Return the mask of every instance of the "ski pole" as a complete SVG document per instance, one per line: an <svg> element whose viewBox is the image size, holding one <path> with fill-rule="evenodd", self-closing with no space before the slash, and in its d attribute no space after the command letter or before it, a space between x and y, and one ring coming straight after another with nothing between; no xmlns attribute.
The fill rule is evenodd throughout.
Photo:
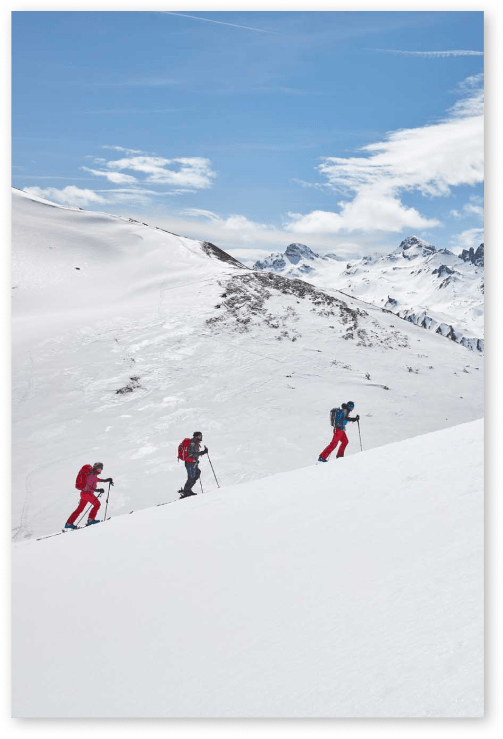
<svg viewBox="0 0 503 739"><path fill-rule="evenodd" d="M108 506L109 495L110 491L111 484L109 481L109 486L107 494L106 506L105 511L105 515L103 520L106 521L107 510Z"/></svg>
<svg viewBox="0 0 503 739"><path fill-rule="evenodd" d="M202 485L202 482L200 478L199 478L201 489L201 493L205 493L204 492Z"/></svg>
<svg viewBox="0 0 503 739"><path fill-rule="evenodd" d="M86 513L86 511L85 509L82 515L78 521L76 523L77 528L78 526L84 517ZM97 497L99 499L102 494L101 492L100 492ZM89 509L87 509L87 512L91 511L92 503Z"/></svg>
<svg viewBox="0 0 503 739"><path fill-rule="evenodd" d="M360 427L359 420L356 422L358 423L359 435L360 439L360 443L361 451L363 451L362 446L361 435L360 431Z"/></svg>
<svg viewBox="0 0 503 739"><path fill-rule="evenodd" d="M213 466L210 458L208 453L208 460L209 462L213 473L217 484L218 489L220 486L216 477L216 475L214 471Z"/></svg>

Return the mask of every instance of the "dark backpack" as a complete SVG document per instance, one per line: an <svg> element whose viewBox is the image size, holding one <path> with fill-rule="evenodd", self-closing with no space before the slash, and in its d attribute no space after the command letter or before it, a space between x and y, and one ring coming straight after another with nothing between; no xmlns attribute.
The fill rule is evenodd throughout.
<svg viewBox="0 0 503 739"><path fill-rule="evenodd" d="M343 422L344 416L343 410L340 408L335 408L330 410L330 422L331 426L335 428Z"/></svg>
<svg viewBox="0 0 503 739"><path fill-rule="evenodd" d="M191 439L190 438L186 438L179 444L178 449L178 458L179 460L186 461L186 460L188 456L188 448L191 441Z"/></svg>
<svg viewBox="0 0 503 739"><path fill-rule="evenodd" d="M76 489L83 491L86 483L87 477L92 469L92 465L88 464L82 467L77 476L75 484Z"/></svg>

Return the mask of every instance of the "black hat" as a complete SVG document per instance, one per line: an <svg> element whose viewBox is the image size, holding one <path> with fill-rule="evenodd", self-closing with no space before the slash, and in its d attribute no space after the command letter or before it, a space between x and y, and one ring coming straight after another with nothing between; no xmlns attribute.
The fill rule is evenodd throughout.
<svg viewBox="0 0 503 739"><path fill-rule="evenodd" d="M347 403L347 407L354 408L355 405L353 401L348 401Z"/></svg>
<svg viewBox="0 0 503 739"><path fill-rule="evenodd" d="M202 439L202 432L198 431L197 431L193 433L193 438L194 438L198 437Z"/></svg>

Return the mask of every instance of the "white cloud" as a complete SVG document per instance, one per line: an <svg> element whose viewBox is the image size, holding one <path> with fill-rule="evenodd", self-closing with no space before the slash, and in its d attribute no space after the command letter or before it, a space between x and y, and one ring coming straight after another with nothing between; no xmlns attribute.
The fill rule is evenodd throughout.
<svg viewBox="0 0 503 739"><path fill-rule="evenodd" d="M314 211L306 215L289 213L291 221L285 225L287 229L301 233L336 233L343 230L351 232L361 230L392 232L399 233L406 228L416 229L433 227L439 224L437 220L424 218L416 209L405 206L387 190L376 187L362 189L351 202L340 204L341 208L339 213L320 211Z"/></svg>
<svg viewBox="0 0 503 739"><path fill-rule="evenodd" d="M475 217L483 220L484 216L484 208L483 199L476 196L472 196L467 203L464 204L461 211L456 209L449 212L451 216L458 219L465 217Z"/></svg>
<svg viewBox="0 0 503 739"><path fill-rule="evenodd" d="M468 249L471 247L478 247L484 240L484 228L471 228L453 236L451 239L451 245L455 248L464 249Z"/></svg>
<svg viewBox="0 0 503 739"><path fill-rule="evenodd" d="M84 166L81 169L88 172L98 176L102 176L106 178L111 182L115 184L125 184L129 183L131 184L137 182L137 178L131 175L124 174L119 172L110 172L92 169Z"/></svg>
<svg viewBox="0 0 503 739"><path fill-rule="evenodd" d="M100 148L111 150L118 151L134 155L135 154L145 154L148 153L141 150L132 149L119 146L115 145L104 145ZM97 159L94 161L98 161L103 162L107 160L103 159Z"/></svg>
<svg viewBox="0 0 503 739"><path fill-rule="evenodd" d="M479 73L468 77L458 83L457 90L463 93L469 91L473 89L479 89L483 85L484 79L484 71Z"/></svg>
<svg viewBox="0 0 503 739"><path fill-rule="evenodd" d="M228 250L231 255L246 265L251 266L258 260L262 260L271 254L271 249L257 248L232 248ZM284 246L288 245L285 240ZM284 251L284 247L280 250Z"/></svg>
<svg viewBox="0 0 503 739"><path fill-rule="evenodd" d="M131 170L145 175L145 181L151 183L173 185L179 187L186 187L198 190L210 187L217 174L211 170L211 161L202 157L181 157L170 159L158 156L131 156L106 162L106 167L111 170ZM174 165L178 168L171 168L167 165Z"/></svg>
<svg viewBox="0 0 503 739"><path fill-rule="evenodd" d="M334 191L340 192L350 199L339 204L339 212L314 211L306 215L292 214L287 227L302 232L378 231L398 232L406 228L419 229L439 225L437 220L424 217L417 209L405 206L400 199L400 193L416 191L430 198L450 195L451 188L460 185L474 185L483 181L484 172L483 159L483 91L477 88L481 81L481 76L474 76L466 86L469 93L449 111L448 117L436 123L417 128L400 130L389 133L383 141L370 144L361 149L362 155L350 157L325 157L318 168Z"/></svg>
<svg viewBox="0 0 503 739"><path fill-rule="evenodd" d="M313 232L306 234L299 231L282 229L270 224L255 222L240 214L235 214L225 217L208 210L190 208L180 211L178 215L174 215L167 217L163 214L155 219L155 224L167 229L196 239L211 241L243 261L247 262L265 257L274 251L283 251L291 242L302 242L321 253L334 252L345 258L351 259L364 252L372 252L381 247L392 249L397 247L399 242L389 241L384 245L376 234L362 234L357 240L339 239L335 242L331 234Z"/></svg>
<svg viewBox="0 0 503 739"><path fill-rule="evenodd" d="M82 189L75 186L68 186L62 189L52 188L53 187L43 188L34 186L24 188L24 191L31 195L53 201L59 204L82 207L83 206L101 203L110 202L94 191L87 189Z"/></svg>
<svg viewBox="0 0 503 739"><path fill-rule="evenodd" d="M217 222L221 220L219 216L211 211L203 209L189 208L185 209L180 213L191 218L204 218L211 221Z"/></svg>

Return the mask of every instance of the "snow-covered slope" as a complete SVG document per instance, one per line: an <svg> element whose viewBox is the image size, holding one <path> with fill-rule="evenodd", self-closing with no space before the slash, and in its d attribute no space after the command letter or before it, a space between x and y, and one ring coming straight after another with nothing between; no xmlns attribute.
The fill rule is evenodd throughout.
<svg viewBox="0 0 503 739"><path fill-rule="evenodd" d="M376 449L323 465L306 467L138 513L118 517L91 529L16 545L13 557L13 716L22 717L475 717L483 714L483 423L478 421Z"/></svg>
<svg viewBox="0 0 503 739"><path fill-rule="evenodd" d="M175 499L186 473L175 457L179 441L197 429L202 431L220 484L230 485L301 467L316 459L330 439L329 408L351 399L361 417L362 442L365 450L483 416L483 360L457 344L400 319L389 312L331 290L322 291L305 282L246 268L212 245L187 239L128 219L60 207L14 192L13 226L13 535L17 541L53 531L62 526L79 499L73 483L82 464L103 461L105 476L115 478L109 509L112 516ZM204 487L211 490L216 484L206 459L202 463ZM351 425L348 456L360 450L357 429Z"/></svg>
<svg viewBox="0 0 503 739"><path fill-rule="evenodd" d="M390 254L370 256L343 265L315 254L304 245L304 258L293 264L287 257L288 248L284 255L274 255L254 265L254 270L270 270L286 276L300 276L303 271L311 282L324 289L334 288L390 310L402 318L447 337L474 351L484 352L484 244L475 251L464 250L460 257L445 249L439 249L414 236L403 240L398 248Z"/></svg>

